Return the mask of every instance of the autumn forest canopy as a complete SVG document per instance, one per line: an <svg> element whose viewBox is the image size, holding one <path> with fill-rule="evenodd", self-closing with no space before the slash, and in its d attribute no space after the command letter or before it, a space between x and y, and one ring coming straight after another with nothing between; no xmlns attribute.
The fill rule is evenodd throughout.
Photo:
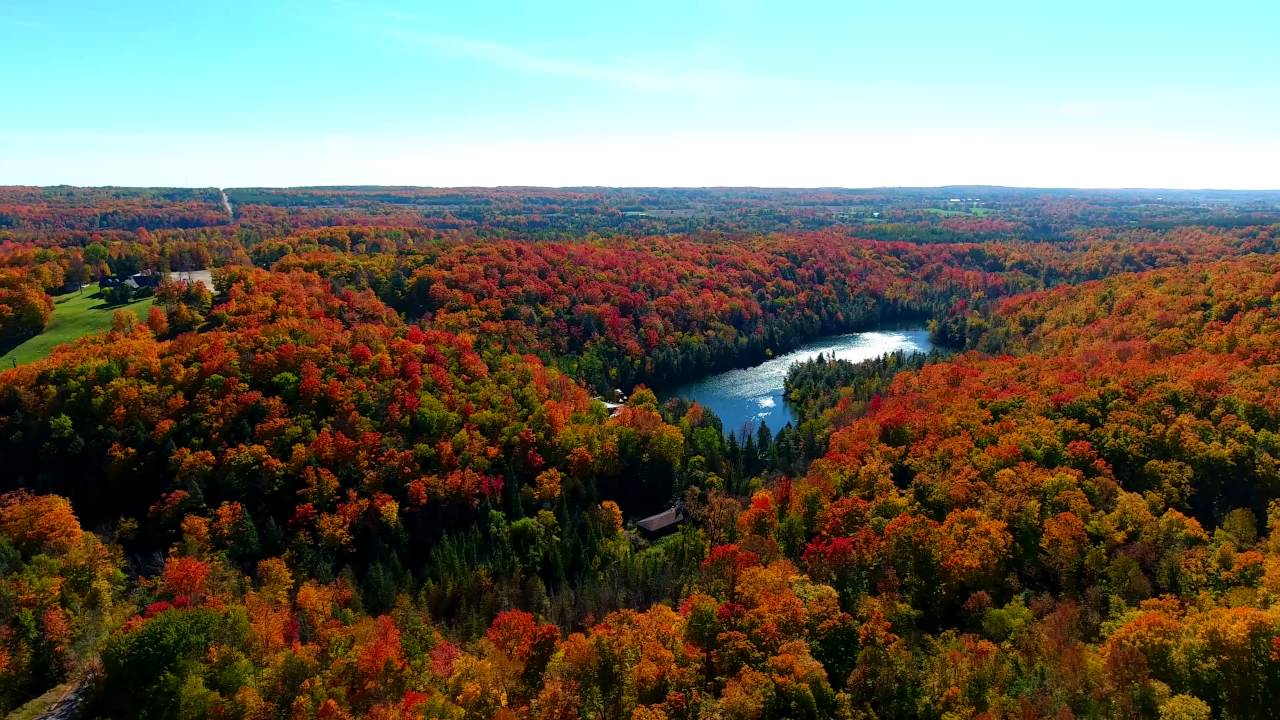
<svg viewBox="0 0 1280 720"><path fill-rule="evenodd" d="M82 718L538 718L542 719L1269 718L1280 695L1280 192L1036 190L979 186L853 190L352 187L285 189L0 187L0 628L0 713L38 710L59 697ZM670 389L718 371L758 364L818 338L905 322L925 326L941 351L855 362L822 358L792 366L785 390L795 423L745 432ZM656 529L638 521L667 511L678 520Z"/></svg>

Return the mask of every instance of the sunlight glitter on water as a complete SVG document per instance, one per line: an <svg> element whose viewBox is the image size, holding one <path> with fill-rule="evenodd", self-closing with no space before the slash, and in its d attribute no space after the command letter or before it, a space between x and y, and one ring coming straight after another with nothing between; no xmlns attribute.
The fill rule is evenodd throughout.
<svg viewBox="0 0 1280 720"><path fill-rule="evenodd" d="M925 328L913 328L869 331L828 337L804 345L793 351L752 367L730 370L675 389L668 394L694 400L709 408L721 418L727 431L738 431L762 422L775 432L795 418L783 396L786 373L792 364L813 359L821 354L855 362L872 359L897 350L928 352L933 348Z"/></svg>

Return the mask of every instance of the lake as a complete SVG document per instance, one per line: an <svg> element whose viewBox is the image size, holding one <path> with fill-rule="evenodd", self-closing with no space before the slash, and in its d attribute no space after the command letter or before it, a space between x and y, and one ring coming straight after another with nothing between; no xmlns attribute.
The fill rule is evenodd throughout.
<svg viewBox="0 0 1280 720"><path fill-rule="evenodd" d="M662 395L691 399L712 410L723 422L726 432L736 432L748 427L754 430L758 423L763 423L775 432L796 419L784 396L784 381L791 364L813 359L821 354L855 362L876 358L884 354L901 350L908 352L928 352L933 349L927 329L919 326L899 326L822 338L803 345L795 350L752 367L736 369L706 377L698 381L672 389Z"/></svg>

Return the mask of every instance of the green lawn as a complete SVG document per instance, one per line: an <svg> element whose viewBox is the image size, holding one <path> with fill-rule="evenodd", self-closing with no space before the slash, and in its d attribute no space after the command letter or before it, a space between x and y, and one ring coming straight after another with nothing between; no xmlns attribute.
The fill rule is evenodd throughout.
<svg viewBox="0 0 1280 720"><path fill-rule="evenodd" d="M953 217L968 216L981 217L993 214L992 209L981 207L975 207L963 208L958 209L922 208L924 212L945 217Z"/></svg>
<svg viewBox="0 0 1280 720"><path fill-rule="evenodd" d="M0 369L12 367L16 364L23 364L46 357L56 345L72 341L87 334L109 329L114 311L124 309L132 311L140 318L144 318L154 299L147 298L124 305L107 307L94 289L92 293L87 287L83 294L73 293L55 298L55 312L44 332L21 343L0 357Z"/></svg>

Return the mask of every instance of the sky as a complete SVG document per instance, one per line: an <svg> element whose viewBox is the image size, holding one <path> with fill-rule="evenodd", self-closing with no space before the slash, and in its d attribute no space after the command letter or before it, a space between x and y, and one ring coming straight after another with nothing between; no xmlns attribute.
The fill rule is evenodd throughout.
<svg viewBox="0 0 1280 720"><path fill-rule="evenodd" d="M1271 0L1007 2L656 0L645 2L358 2L343 0L229 2L0 0L0 184L259 186L347 184L870 187L981 184L1056 187L1280 188L1280 4Z"/></svg>

